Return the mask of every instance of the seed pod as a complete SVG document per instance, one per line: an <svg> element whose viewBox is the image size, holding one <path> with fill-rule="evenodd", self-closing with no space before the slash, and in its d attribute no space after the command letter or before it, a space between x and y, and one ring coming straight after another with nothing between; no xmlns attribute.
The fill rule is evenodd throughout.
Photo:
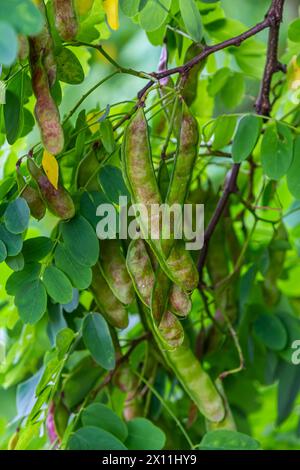
<svg viewBox="0 0 300 470"><path fill-rule="evenodd" d="M143 304L150 309L151 297L155 282L155 276L150 258L145 245L141 239L132 240L128 249L126 262L128 271L132 279L136 291ZM191 309L191 301L187 294L178 286L173 284L170 289L170 295L168 309L174 314L180 317L186 317L189 313ZM169 299L167 293L165 292L163 301L165 299ZM159 315L157 320L160 321L162 314ZM160 311L158 306L156 310Z"/></svg>
<svg viewBox="0 0 300 470"><path fill-rule="evenodd" d="M182 326L178 319L171 312L167 310L163 315L158 328L158 332L159 336L165 350L170 351L175 350L181 346L184 340L184 331Z"/></svg>
<svg viewBox="0 0 300 470"><path fill-rule="evenodd" d="M184 88L182 91L182 95L186 103L189 107L193 104L197 97L199 76L206 64L206 60L201 61L189 71L187 79L185 83ZM195 43L190 46L187 51L185 56L184 63L186 63L191 60L202 52L204 48L203 44Z"/></svg>
<svg viewBox="0 0 300 470"><path fill-rule="evenodd" d="M151 261L148 254L144 242L140 239L132 240L128 248L126 262L128 271L131 277L136 291L139 297L146 307L150 307L151 295L155 281L155 277L152 266Z"/></svg>
<svg viewBox="0 0 300 470"><path fill-rule="evenodd" d="M60 123L60 118L58 109L51 95L47 76L40 59L37 63L33 57L32 53L30 55L30 60L32 79L32 86L36 98L35 113L36 118L41 132L41 136L44 146L49 153L56 155L62 151L64 146L64 137L63 130ZM32 52L32 48L30 45L30 51Z"/></svg>
<svg viewBox="0 0 300 470"><path fill-rule="evenodd" d="M134 299L134 292L132 282L126 267L126 262L121 250L120 244L118 240L101 240L100 258L100 262L102 274L112 291L119 301L128 306Z"/></svg>
<svg viewBox="0 0 300 470"><path fill-rule="evenodd" d="M49 211L55 215L63 220L67 220L73 218L75 215L75 207L72 199L69 193L60 185L58 185L58 189L55 189L41 169L36 165L34 161L30 158L27 162L29 172L38 185L41 195L46 204Z"/></svg>
<svg viewBox="0 0 300 470"><path fill-rule="evenodd" d="M55 15L55 24L61 38L66 41L72 41L76 36L78 32L78 23L73 3L73 0L53 0Z"/></svg>
<svg viewBox="0 0 300 470"><path fill-rule="evenodd" d="M18 38L19 48L18 52L18 56L20 61L24 61L28 58L29 54L29 43L27 37L23 35L19 35Z"/></svg>
<svg viewBox="0 0 300 470"><path fill-rule="evenodd" d="M186 392L195 403L202 414L211 422L222 422L225 416L225 409L222 398L218 392L210 377L203 369L200 363L196 358L189 347L185 343L173 351L165 351L164 355L167 362L174 372Z"/></svg>
<svg viewBox="0 0 300 470"><path fill-rule="evenodd" d="M56 81L57 67L54 52L54 43L51 35L44 4L43 0L37 0L35 2L39 9L44 19L44 25L42 30L40 34L36 36L30 38L30 53L32 62L37 63L40 59L46 71L50 87L52 87Z"/></svg>
<svg viewBox="0 0 300 470"><path fill-rule="evenodd" d="M169 307L169 308L174 315L181 317L187 317L191 311L192 307L192 303L190 297L178 286L174 284L173 284L170 290Z"/></svg>
<svg viewBox="0 0 300 470"><path fill-rule="evenodd" d="M169 188L166 198L166 203L170 205L170 206L176 203L182 205L186 200L190 185L193 170L198 153L199 135L198 123L185 104L183 104L182 118L181 123L178 148Z"/></svg>
<svg viewBox="0 0 300 470"><path fill-rule="evenodd" d="M140 108L127 127L124 137L122 152L122 159L124 178L131 194L132 200L135 204L143 204L147 209L146 214L142 213L139 219L141 230L147 242L150 246L167 276L175 283L187 291L192 290L197 286L197 271L191 262L190 266L191 272L187 273L188 267L187 263L191 261L190 255L186 252L183 245L179 244L176 250L176 256L180 256L185 261L184 268L181 272L189 281L189 285L185 285L185 280L179 277L177 271L173 267L174 261L172 253L170 259L166 260L165 251L162 246L161 241L160 225L157 214L151 214L151 206L156 205L160 206L162 202L154 170L149 142L148 128L143 109ZM149 236L149 228L151 228L151 239Z"/></svg>
<svg viewBox="0 0 300 470"><path fill-rule="evenodd" d="M40 196L38 191L34 188L26 184L22 175L17 171L17 179L19 191L20 191L22 196L26 201L30 209L30 213L35 219L40 220L45 216L46 211L46 207L44 202Z"/></svg>
<svg viewBox="0 0 300 470"><path fill-rule="evenodd" d="M110 324L112 326L121 329L125 329L128 325L128 312L124 306L114 295L102 274L98 264L93 267L93 278L91 288L93 294L96 302L101 312L106 319Z"/></svg>
<svg viewBox="0 0 300 470"><path fill-rule="evenodd" d="M172 250L170 255L167 260L168 269L173 279L175 278L175 283L181 287L187 292L191 292L197 288L199 281L199 274L197 270L196 266L189 252L185 250L183 242L177 241Z"/></svg>
<svg viewBox="0 0 300 470"><path fill-rule="evenodd" d="M206 421L206 425L207 431L210 431L224 429L233 431L237 431L236 426L230 407L224 391L223 385L221 380L217 379L215 383L216 387L219 392L219 393L223 400L225 408L225 415L224 419L220 422L212 422L208 420Z"/></svg>

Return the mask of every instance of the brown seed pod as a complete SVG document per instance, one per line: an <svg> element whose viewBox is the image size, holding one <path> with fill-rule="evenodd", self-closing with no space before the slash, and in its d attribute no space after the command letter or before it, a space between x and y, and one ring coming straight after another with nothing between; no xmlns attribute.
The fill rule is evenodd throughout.
<svg viewBox="0 0 300 470"><path fill-rule="evenodd" d="M54 43L52 38L44 4L42 0L37 0L36 3L44 19L44 25L42 30L40 34L36 36L30 38L30 49L31 61L37 62L41 59L43 65L46 71L50 87L52 87L56 80L57 68L54 52Z"/></svg>
<svg viewBox="0 0 300 470"><path fill-rule="evenodd" d="M40 130L42 139L44 146L49 153L56 155L62 151L64 146L64 135L62 127L60 123L60 117L58 109L51 95L47 75L40 58L37 62L35 59L35 55L33 51L32 41L30 44L30 60L32 79L32 86L36 99L35 114Z"/></svg>
<svg viewBox="0 0 300 470"><path fill-rule="evenodd" d="M58 32L62 39L66 41L72 41L76 37L78 30L78 23L73 3L73 0L53 0L55 15L55 24Z"/></svg>
<svg viewBox="0 0 300 470"><path fill-rule="evenodd" d="M30 213L35 219L40 220L45 216L46 211L46 207L44 202L40 196L38 190L26 184L24 179L22 175L17 170L17 181L19 190L21 195L26 201L30 209Z"/></svg>
<svg viewBox="0 0 300 470"><path fill-rule="evenodd" d="M125 329L128 325L128 313L126 309L122 303L116 298L103 276L100 269L99 264L96 264L93 269L93 278L91 288L93 294L96 302L101 312L106 319L110 324L112 326L121 329Z"/></svg>
<svg viewBox="0 0 300 470"><path fill-rule="evenodd" d="M49 211L55 215L63 220L67 220L73 218L75 214L75 207L72 199L69 193L60 185L58 185L58 189L55 189L41 169L38 167L32 159L28 159L28 170L32 177L36 182L39 188L42 197L46 204Z"/></svg>

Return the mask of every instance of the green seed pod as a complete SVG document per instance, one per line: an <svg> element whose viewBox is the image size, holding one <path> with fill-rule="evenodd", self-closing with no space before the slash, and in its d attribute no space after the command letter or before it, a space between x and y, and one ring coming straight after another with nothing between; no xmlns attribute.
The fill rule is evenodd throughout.
<svg viewBox="0 0 300 470"><path fill-rule="evenodd" d="M192 307L192 303L190 297L177 285L173 284L170 290L169 299L169 308L171 312L177 316L182 317L187 317L191 311Z"/></svg>
<svg viewBox="0 0 300 470"><path fill-rule="evenodd" d="M166 198L166 203L170 205L170 206L176 203L182 205L186 200L190 185L193 170L198 154L199 134L198 123L185 104L183 104L183 108L182 115L178 148L169 188Z"/></svg>
<svg viewBox="0 0 300 470"><path fill-rule="evenodd" d="M177 241L172 250L167 260L167 266L170 273L176 284L183 288L183 290L187 292L191 292L197 288L199 281L199 274L196 266L189 252L185 250L184 242Z"/></svg>
<svg viewBox="0 0 300 470"><path fill-rule="evenodd" d="M182 91L182 95L186 103L190 107L194 103L197 97L199 76L204 68L206 63L206 59L200 62L189 71L188 76ZM186 63L191 60L202 52L204 48L202 44L196 43L190 46L187 51L185 56L184 63Z"/></svg>
<svg viewBox="0 0 300 470"><path fill-rule="evenodd" d="M76 36L78 32L78 23L73 3L73 0L53 0L55 15L55 24L61 38L66 41L72 41Z"/></svg>
<svg viewBox="0 0 300 470"><path fill-rule="evenodd" d="M156 273L156 277L154 287L152 292L151 301L151 312L154 320L157 325L160 325L163 320L164 315L167 311L168 306L169 302L169 294L172 283L163 270L159 268Z"/></svg>
<svg viewBox="0 0 300 470"><path fill-rule="evenodd" d="M148 254L144 242L140 239L132 240L128 248L126 262L128 271L132 279L133 284L138 295L142 302L148 307L150 306L151 296L155 281L155 277L152 266L150 258Z"/></svg>
<svg viewBox="0 0 300 470"><path fill-rule="evenodd" d="M207 431L211 431L223 429L234 431L237 431L236 426L230 407L224 391L223 385L221 380L217 379L215 383L216 387L219 392L220 396L222 397L225 408L225 415L224 419L220 422L212 422L206 419L206 423Z"/></svg>
<svg viewBox="0 0 300 470"><path fill-rule="evenodd" d="M56 80L57 71L57 67L54 52L54 43L52 38L44 4L43 0L38 0L34 3L36 3L44 19L44 25L42 30L40 34L36 36L30 38L30 52L33 63L37 63L40 59L46 71L50 87L52 87Z"/></svg>
<svg viewBox="0 0 300 470"><path fill-rule="evenodd" d="M199 134L197 122L190 112L185 104L183 104L182 116L181 123L178 148L171 179L165 202L170 207L174 204L184 205L189 190L191 178L198 152ZM167 308L169 302L165 300L165 293L170 290L171 284L165 273L158 271L152 299L152 303L151 307L153 316L156 319L159 315L163 315ZM185 251L183 245L178 243L174 242L174 227L170 227L170 231L171 235L170 239L162 239L162 245L164 254L168 258L172 249L179 250L183 254ZM186 262L180 269L184 268L186 273L195 278L198 284L198 271L196 275L195 265L191 259L189 263Z"/></svg>
<svg viewBox="0 0 300 470"><path fill-rule="evenodd" d="M198 274L196 269L191 262L191 258L184 248L183 244L178 244L178 248L176 248L176 256L180 255L185 264L181 272L184 276L184 278L188 278L189 284L185 285L185 279L180 278L176 270L178 266L173 270L174 261L172 253L168 260L166 260L166 251L161 242L161 236L159 224L157 220L157 216L152 214L153 220L151 220L151 206L156 205L160 206L162 202L154 170L149 142L148 126L143 109L140 108L128 125L124 136L122 152L122 159L124 179L131 194L132 200L135 204L144 204L148 210L146 214L141 214L139 221L142 232L144 237L154 253L167 276L186 291L193 290L197 284ZM149 237L148 228L152 228L152 238ZM189 261L191 273L187 273ZM157 233L153 233L155 227L157 227Z"/></svg>
<svg viewBox="0 0 300 470"><path fill-rule="evenodd" d="M100 311L106 319L110 324L112 326L121 329L125 329L128 325L128 313L126 309L122 303L116 298L103 276L100 268L98 264L93 267L93 278L91 288L93 294L96 302Z"/></svg>
<svg viewBox="0 0 300 470"><path fill-rule="evenodd" d="M163 315L161 320L157 331L163 346L166 351L171 351L175 350L181 346L184 340L184 331L182 325L173 313L167 310Z"/></svg>
<svg viewBox="0 0 300 470"><path fill-rule="evenodd" d="M70 195L60 184L56 190L47 177L39 167L35 163L30 157L27 162L28 170L32 177L36 182L39 188L42 197L46 204L49 211L58 217L63 220L67 220L73 218L75 215L75 207L72 199Z"/></svg>
<svg viewBox="0 0 300 470"><path fill-rule="evenodd" d="M35 219L40 220L45 216L46 211L46 207L44 202L40 196L38 191L34 188L26 184L22 175L17 171L17 177L18 187L20 192L22 196L26 201L30 209L30 213Z"/></svg>
<svg viewBox="0 0 300 470"><path fill-rule="evenodd" d="M224 420L225 414L225 409L222 398L218 392L210 377L203 369L200 363L196 358L189 347L185 343L173 351L165 351L164 353L165 359L176 375L181 384L191 399L196 405L201 413L211 422L220 422Z"/></svg>
<svg viewBox="0 0 300 470"><path fill-rule="evenodd" d="M126 262L121 250L120 242L117 240L101 240L100 259L100 264L102 273L104 277L117 299L125 305L129 305L134 299L134 292L131 279L126 267Z"/></svg>
<svg viewBox="0 0 300 470"><path fill-rule="evenodd" d="M128 271L130 275L137 294L146 307L150 308L152 294L155 283L155 276L150 257L146 249L145 243L140 239L132 240L128 249L126 262ZM176 285L172 284L170 291L170 297L168 303L168 310L179 317L186 317L189 313L191 309L191 301L189 297L181 288ZM158 324L159 323L163 314L159 304L163 303L163 309L165 309L165 301L169 299L166 290L163 295L157 302L156 310L158 314L153 316ZM171 286L167 285L167 289Z"/></svg>
<svg viewBox="0 0 300 470"><path fill-rule="evenodd" d="M33 59L33 55L30 53L30 60L33 90L36 98L35 115L40 129L42 141L45 148L50 154L57 155L62 151L64 146L64 133L60 121L60 117L58 109L51 95L46 72L40 60L37 62ZM32 53L32 47L30 49Z"/></svg>

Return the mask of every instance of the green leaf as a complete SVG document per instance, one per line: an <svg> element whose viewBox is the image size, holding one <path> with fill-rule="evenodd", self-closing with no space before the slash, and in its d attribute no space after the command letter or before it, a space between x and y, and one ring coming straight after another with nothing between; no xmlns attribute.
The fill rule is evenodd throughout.
<svg viewBox="0 0 300 470"><path fill-rule="evenodd" d="M25 323L35 324L40 320L46 311L47 303L47 296L45 288L43 284L40 280L34 280L23 284L17 292L15 299L15 303L18 309L20 317L23 321Z"/></svg>
<svg viewBox="0 0 300 470"><path fill-rule="evenodd" d="M278 391L277 418L277 425L280 426L290 415L293 410L294 404L300 390L300 378L299 369L294 364L290 364L284 361L280 361L277 372L278 380L279 378Z"/></svg>
<svg viewBox="0 0 300 470"><path fill-rule="evenodd" d="M81 418L84 426L92 426L101 428L117 437L120 441L124 442L127 437L128 433L127 427L125 423L118 417L118 415L105 405L98 403L94 403L86 408L83 413Z"/></svg>
<svg viewBox="0 0 300 470"><path fill-rule="evenodd" d="M95 232L87 220L81 216L77 216L68 222L61 223L61 231L65 244L65 248L78 264L89 267L95 265L99 256L99 241Z"/></svg>
<svg viewBox="0 0 300 470"><path fill-rule="evenodd" d="M119 204L119 196L125 196L130 199L129 193L124 181L121 170L115 166L107 165L100 170L99 177L100 184L105 194L109 200L115 204Z"/></svg>
<svg viewBox="0 0 300 470"><path fill-rule="evenodd" d="M244 97L245 91L245 80L243 74L234 72L229 77L222 89L220 93L220 97L227 108L232 109L237 107L242 101Z"/></svg>
<svg viewBox="0 0 300 470"><path fill-rule="evenodd" d="M258 338L270 349L276 351L282 351L286 347L288 338L286 329L278 316L266 314L261 314L257 319L254 324L254 331Z"/></svg>
<svg viewBox="0 0 300 470"><path fill-rule="evenodd" d="M6 210L4 215L4 219L6 227L11 233L16 234L20 234L24 232L28 227L30 216L30 210L28 205L25 199L21 197L19 197L9 204Z"/></svg>
<svg viewBox="0 0 300 470"><path fill-rule="evenodd" d="M261 156L264 173L271 179L278 180L285 175L288 171L292 162L293 156L293 136L291 130L283 124L278 123L272 125L267 128L263 137L261 148Z"/></svg>
<svg viewBox="0 0 300 470"><path fill-rule="evenodd" d="M128 429L128 437L125 443L129 450L161 450L165 446L166 439L164 432L156 426L150 421L146 419L142 418L135 418L127 423Z"/></svg>
<svg viewBox="0 0 300 470"><path fill-rule="evenodd" d="M197 7L195 0L179 0L180 10L183 21L187 32L195 42L201 42L203 35L203 30L201 16Z"/></svg>
<svg viewBox="0 0 300 470"><path fill-rule="evenodd" d="M43 281L46 288L47 292L52 299L56 302L61 304L65 304L71 301L73 296L73 291L72 286L69 280L63 272L54 266L50 266L46 268L43 277Z"/></svg>
<svg viewBox="0 0 300 470"><path fill-rule="evenodd" d="M262 125L262 121L259 117L252 115L246 115L240 120L237 131L234 138L232 149L232 156L235 163L240 163L248 158L252 152L255 147L259 137L261 130Z"/></svg>
<svg viewBox="0 0 300 470"><path fill-rule="evenodd" d="M100 135L102 143L104 147L108 154L110 154L114 152L116 146L115 143L113 128L111 123L110 120L106 119L105 120L100 122Z"/></svg>
<svg viewBox="0 0 300 470"><path fill-rule="evenodd" d="M7 257L7 252L5 244L0 239L0 263L2 263Z"/></svg>
<svg viewBox="0 0 300 470"><path fill-rule="evenodd" d="M18 41L17 36L14 30L11 25L4 21L0 21L0 63L7 67L12 65L15 61L17 57L18 49ZM1 11L1 17L2 15L2 9Z"/></svg>
<svg viewBox="0 0 300 470"><path fill-rule="evenodd" d="M7 257L6 262L7 265L14 271L18 272L23 270L25 263L24 258L22 253L19 253L18 255L10 257Z"/></svg>
<svg viewBox="0 0 300 470"><path fill-rule="evenodd" d="M38 280L41 268L41 264L27 264L21 272L17 272L12 274L8 279L5 287L8 295L15 295L21 289L23 285L34 280Z"/></svg>
<svg viewBox="0 0 300 470"><path fill-rule="evenodd" d="M235 130L237 119L235 116L229 116L223 115L225 116L219 116L216 120L214 126L214 134L213 149L215 150L224 148L225 146L229 144L233 136Z"/></svg>
<svg viewBox="0 0 300 470"><path fill-rule="evenodd" d="M24 241L23 246L22 252L25 259L27 263L37 261L43 260L51 251L55 243L48 237L41 236L39 237L31 238Z"/></svg>
<svg viewBox="0 0 300 470"><path fill-rule="evenodd" d="M92 272L91 268L78 264L65 248L63 244L59 244L55 251L54 257L56 266L67 275L74 287L81 290L87 289L90 285L92 281Z"/></svg>
<svg viewBox="0 0 300 470"><path fill-rule="evenodd" d="M95 427L91 426L87 426L80 429L74 433L71 437L69 441L68 448L71 450L108 450L112 451L117 450L128 450L116 437L100 428Z"/></svg>
<svg viewBox="0 0 300 470"><path fill-rule="evenodd" d="M94 191L92 192L83 192L80 202L80 212L89 222L93 226L95 230L99 221L99 216L97 216L97 209L100 204L110 204L110 200L100 191Z"/></svg>
<svg viewBox="0 0 300 470"><path fill-rule="evenodd" d="M8 192L12 189L16 182L16 179L13 177L9 177L5 179L4 180L0 185L0 201L4 199Z"/></svg>
<svg viewBox="0 0 300 470"><path fill-rule="evenodd" d="M23 244L22 236L18 234L14 234L8 231L6 228L4 224L0 224L0 240L5 244L7 251L8 256L15 256L21 252Z"/></svg>
<svg viewBox="0 0 300 470"><path fill-rule="evenodd" d="M4 106L4 115L6 130L7 139L10 145L14 144L19 137L22 131L23 127L23 104L19 97L14 93L7 89L6 94L6 103Z"/></svg>
<svg viewBox="0 0 300 470"><path fill-rule="evenodd" d="M258 441L255 440L248 435L237 432L226 430L218 430L216 431L212 431L207 433L203 438L200 445L197 447L201 450L256 450L260 449L260 445Z"/></svg>
<svg viewBox="0 0 300 470"><path fill-rule="evenodd" d="M140 0L120 0L120 6L125 16L129 17L133 17L134 16L139 12Z"/></svg>
<svg viewBox="0 0 300 470"><path fill-rule="evenodd" d="M290 23L288 31L288 36L291 41L299 43L300 41L300 18L298 18L296 19Z"/></svg>
<svg viewBox="0 0 300 470"><path fill-rule="evenodd" d="M66 48L64 46L56 56L57 70L57 78L61 81L70 84L74 84L74 85L82 83L84 79L84 72L80 62L74 53Z"/></svg>
<svg viewBox="0 0 300 470"><path fill-rule="evenodd" d="M211 79L207 88L209 95L213 97L219 93L225 85L231 74L231 70L228 68L222 68L217 71Z"/></svg>
<svg viewBox="0 0 300 470"><path fill-rule="evenodd" d="M280 357L286 361L292 363L292 356L294 351L292 350L291 345L300 338L300 320L296 316L288 314L282 313L277 314L284 325L288 335L287 347L284 351L280 352Z"/></svg>
<svg viewBox="0 0 300 470"><path fill-rule="evenodd" d="M172 0L148 0L146 5L140 13L139 18L140 23L142 27L145 31L154 31L158 29L162 25L166 19L168 15Z"/></svg>
<svg viewBox="0 0 300 470"><path fill-rule="evenodd" d="M292 163L288 171L287 176L287 182L289 190L293 196L297 199L300 199L300 180L299 176L300 172L300 138L298 135L295 140L293 159Z"/></svg>
<svg viewBox="0 0 300 470"><path fill-rule="evenodd" d="M112 340L108 326L104 318L99 313L89 313L84 319L82 328L83 334L83 339L86 346L97 363L105 369L108 370L113 370L115 367L115 353Z"/></svg>
<svg viewBox="0 0 300 470"><path fill-rule="evenodd" d="M27 35L31 35L33 36L40 32L43 26L43 18L41 13L31 0L9 0L9 3L5 0L0 1L1 14L6 20L8 22L12 24L18 32Z"/></svg>

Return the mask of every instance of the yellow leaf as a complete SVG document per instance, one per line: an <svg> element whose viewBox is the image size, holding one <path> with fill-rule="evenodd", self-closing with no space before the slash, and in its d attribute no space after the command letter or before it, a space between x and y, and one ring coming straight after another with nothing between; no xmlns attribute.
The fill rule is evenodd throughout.
<svg viewBox="0 0 300 470"><path fill-rule="evenodd" d="M100 127L99 120L100 116L98 112L94 111L96 112L91 112L87 114L86 119L88 126L93 135L95 133L100 129Z"/></svg>
<svg viewBox="0 0 300 470"><path fill-rule="evenodd" d="M42 164L44 170L49 180L56 190L58 187L59 168L58 163L55 157L51 154L45 150L43 155Z"/></svg>
<svg viewBox="0 0 300 470"><path fill-rule="evenodd" d="M300 63L298 63L297 56L293 56L292 60L288 66L288 72L287 77L288 85L289 89L294 91L300 88Z"/></svg>
<svg viewBox="0 0 300 470"><path fill-rule="evenodd" d="M107 16L107 20L109 25L113 30L117 30L119 27L119 17L118 6L119 0L103 0L103 5L105 12Z"/></svg>

